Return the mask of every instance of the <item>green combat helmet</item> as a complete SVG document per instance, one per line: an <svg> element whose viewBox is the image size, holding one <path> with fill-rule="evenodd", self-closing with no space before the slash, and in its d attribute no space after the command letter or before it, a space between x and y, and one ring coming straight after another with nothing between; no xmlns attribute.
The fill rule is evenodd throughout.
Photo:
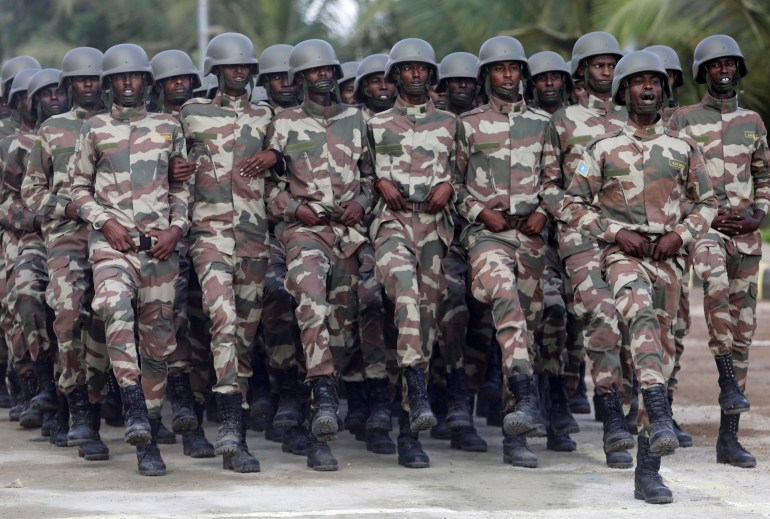
<svg viewBox="0 0 770 519"><path fill-rule="evenodd" d="M197 70L188 54L180 50L166 50L155 55L150 62L154 78L156 82L165 80L171 77L186 75L191 77L191 83L193 90L201 87L201 82Z"/></svg>
<svg viewBox="0 0 770 519"><path fill-rule="evenodd" d="M567 62L557 53L550 51L543 51L534 54L528 58L529 71L531 79L534 82L535 77L546 72L557 72L561 73L563 82L562 97L563 102L566 104L573 90L573 84L571 75L571 71ZM537 96L537 91L532 87L533 96Z"/></svg>
<svg viewBox="0 0 770 519"><path fill-rule="evenodd" d="M266 48L259 57L260 72L256 84L264 87L268 76L277 73L288 73L289 69L289 59L293 46L286 44L278 44Z"/></svg>
<svg viewBox="0 0 770 519"><path fill-rule="evenodd" d="M480 84L484 86L484 90L487 96L491 97L492 89L488 75L486 72L487 66L495 62L508 61L513 61L520 62L521 66L521 79L526 81L529 77L529 70L528 61L522 44L515 38L508 36L496 36L485 41L482 45L479 52L479 64L477 74L477 79Z"/></svg>
<svg viewBox="0 0 770 519"><path fill-rule="evenodd" d="M334 78L339 81L343 76L343 72L339 61L333 48L328 42L318 39L310 39L297 44L290 53L289 62L288 79L289 83L294 83L297 75L304 71L319 67L329 66L334 69Z"/></svg>
<svg viewBox="0 0 770 519"><path fill-rule="evenodd" d="M204 67L203 72L204 76L210 74L213 68L222 65L237 65L242 64L251 65L251 73L256 76L259 72L259 64L252 41L245 35L238 33L224 33L214 37L208 44L204 61Z"/></svg>
<svg viewBox="0 0 770 519"><path fill-rule="evenodd" d="M46 68L38 71L31 77L27 86L27 91L31 109L31 113L39 118L43 114L38 114L37 109L37 100L36 95L44 88L48 86L59 86L60 78L60 70L53 68Z"/></svg>
<svg viewBox="0 0 770 519"><path fill-rule="evenodd" d="M367 97L371 96L367 89L366 78L373 74L385 72L385 67L389 56L385 54L373 54L364 58L360 63L356 73L356 77L354 81L354 87L356 94L356 99L362 103L366 102Z"/></svg>
<svg viewBox="0 0 770 519"><path fill-rule="evenodd" d="M605 32L590 32L580 37L573 46L572 57L570 64L571 68L571 77L575 79L581 66L586 65L586 60L591 57L601 55L614 55L618 60L622 58L624 53L616 39L612 34ZM590 84L593 88L599 89L602 85L596 85L591 79L587 65L584 69L582 80L583 79L587 87Z"/></svg>
<svg viewBox="0 0 770 519"><path fill-rule="evenodd" d="M8 104L11 109L16 110L18 105L19 94L28 90L28 86L31 79L38 71L39 69L28 68L20 71L14 76L8 96Z"/></svg>
<svg viewBox="0 0 770 519"><path fill-rule="evenodd" d="M455 52L449 54L443 58L438 67L438 82L436 88L436 92L441 92L446 91L448 79L459 78L471 78L475 80L477 75L479 59L476 55L466 52Z"/></svg>
<svg viewBox="0 0 770 519"><path fill-rule="evenodd" d="M683 72L678 55L672 48L664 45L654 45L643 49L656 55L662 62L666 71L675 71L674 87L680 87L684 85Z"/></svg>
<svg viewBox="0 0 770 519"><path fill-rule="evenodd" d="M68 78L79 76L93 76L100 77L102 69L103 53L97 49L90 47L79 47L70 50L65 55L62 61L59 79L59 86L67 88L69 85Z"/></svg>
<svg viewBox="0 0 770 519"><path fill-rule="evenodd" d="M393 75L395 71L394 67L402 63L416 62L429 64L431 68L431 73L428 81L428 85L437 83L437 67L435 53L432 47L427 41L416 38L406 38L396 43L392 48L389 54L385 69L385 76L395 80L400 83L400 78Z"/></svg>
<svg viewBox="0 0 770 519"><path fill-rule="evenodd" d="M34 58L30 56L18 56L8 60L4 63L0 72L0 94L4 94L6 90L6 87L11 87L13 80L20 71L27 69L41 70L41 64Z"/></svg>
<svg viewBox="0 0 770 519"><path fill-rule="evenodd" d="M671 94L668 81L668 76L662 61L656 55L651 52L642 50L630 52L618 61L616 66L612 84L612 99L615 104L620 105L625 105L630 110L634 109L631 105L628 84L629 78L635 75L643 73L656 73L660 75L662 80L663 95L657 106L655 111L660 110L662 106L668 106L668 98ZM624 92L624 96L619 95Z"/></svg>

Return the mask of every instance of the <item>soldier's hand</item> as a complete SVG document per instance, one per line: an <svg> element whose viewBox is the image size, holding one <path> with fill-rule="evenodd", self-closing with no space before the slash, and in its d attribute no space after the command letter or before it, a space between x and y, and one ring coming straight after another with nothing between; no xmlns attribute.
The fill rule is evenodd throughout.
<svg viewBox="0 0 770 519"><path fill-rule="evenodd" d="M178 156L173 156L169 164L169 182L184 182L190 179L195 174L197 167L196 161L187 161Z"/></svg>
<svg viewBox="0 0 770 519"><path fill-rule="evenodd" d="M275 165L277 161L276 154L269 150L264 150L256 153L248 158L240 170L240 175L244 177L252 177L264 173Z"/></svg>
<svg viewBox="0 0 770 519"><path fill-rule="evenodd" d="M668 232L659 239L656 243L653 252L652 259L656 261L663 261L677 254L681 248L683 244L681 237L675 232Z"/></svg>
<svg viewBox="0 0 770 519"><path fill-rule="evenodd" d="M168 230L151 230L147 232L148 236L156 238L156 242L147 252L158 260L167 260L175 250L178 242L182 235L182 230L174 224Z"/></svg>
<svg viewBox="0 0 770 519"><path fill-rule="evenodd" d="M764 211L755 211L753 215L744 217L739 214L735 214L727 213L721 220L721 224L719 230L725 234L732 236L751 233L759 229L764 215Z"/></svg>
<svg viewBox="0 0 770 519"><path fill-rule="evenodd" d="M434 214L442 211L447 204L453 193L453 186L448 182L442 182L433 188L431 192L430 192L426 201L428 205L427 209L429 213L433 213Z"/></svg>
<svg viewBox="0 0 770 519"><path fill-rule="evenodd" d="M520 229L523 234L530 236L537 235L541 233L545 227L548 221L547 216L541 213L537 212L533 212L527 219L525 223Z"/></svg>
<svg viewBox="0 0 770 519"><path fill-rule="evenodd" d="M301 204L297 209L295 215L296 219L306 226L314 226L323 224L324 222L316 213L313 208L306 204Z"/></svg>
<svg viewBox="0 0 770 519"><path fill-rule="evenodd" d="M70 202L65 206L65 217L71 220L78 221L79 217L77 210L74 203Z"/></svg>
<svg viewBox="0 0 770 519"><path fill-rule="evenodd" d="M102 230L105 237L112 248L119 251L124 252L130 250L135 251L137 247L131 238L127 229L114 219L110 219L103 225Z"/></svg>
<svg viewBox="0 0 770 519"><path fill-rule="evenodd" d="M364 215L364 210L358 202L351 201L340 204L344 209L343 214L339 217L338 221L347 227L351 227L359 223L362 219Z"/></svg>
<svg viewBox="0 0 770 519"><path fill-rule="evenodd" d="M616 242L623 252L632 256L640 258L643 258L649 246L649 239L634 231L623 229L616 234L615 239Z"/></svg>
<svg viewBox="0 0 770 519"><path fill-rule="evenodd" d="M400 192L395 184L391 181L387 179L380 179L375 183L375 187L385 201L389 209L394 210L403 210L405 207L405 202Z"/></svg>
<svg viewBox="0 0 770 519"><path fill-rule="evenodd" d="M507 229L508 223L502 214L493 210L484 208L478 216L477 219L482 221L488 230L495 232L501 232Z"/></svg>

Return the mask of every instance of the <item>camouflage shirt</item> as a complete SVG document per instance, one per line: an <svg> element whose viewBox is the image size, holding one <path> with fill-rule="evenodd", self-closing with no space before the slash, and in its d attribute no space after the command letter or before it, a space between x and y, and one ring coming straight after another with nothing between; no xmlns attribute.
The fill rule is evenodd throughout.
<svg viewBox="0 0 770 519"><path fill-rule="evenodd" d="M388 179L397 187L405 201L420 204L426 201L430 193L438 184L451 182L454 171L457 121L453 114L435 108L432 100L422 105L410 105L400 95L392 108L374 115L368 122L370 143L373 151L377 178ZM450 213L450 203L444 211L435 216L428 213L420 213L424 218L436 218L440 219L441 238L447 245L451 242L454 231L453 220ZM374 238L381 224L396 218L381 198L375 210L376 219L370 232Z"/></svg>
<svg viewBox="0 0 770 519"><path fill-rule="evenodd" d="M590 143L579 162L566 195L562 214L571 226L603 242L614 243L616 233L623 229L632 230L655 239L669 232L676 232L681 238L685 247L707 230L716 212L716 202L700 151L694 141L665 128L660 118L655 125L642 129L629 120L623 128L601 137ZM693 208L688 214L683 214L681 200L684 196L693 201Z"/></svg>
<svg viewBox="0 0 770 519"><path fill-rule="evenodd" d="M22 201L21 194L21 187L27 168L28 158L37 138L32 128L22 124L19 133L3 138L0 142L0 163L2 167L2 192L0 196L0 226L15 232L17 236L21 234L35 232L34 221L37 214L29 209Z"/></svg>
<svg viewBox="0 0 770 519"><path fill-rule="evenodd" d="M96 115L85 122L80 133L72 184L72 196L81 217L90 223L93 229L100 230L105 222L113 218L127 229L130 234L145 233L150 230L166 230L172 225L178 226L184 235L188 229L187 207L189 196L188 183L168 183L168 163L173 156L186 157L185 143L179 123L170 115L148 113L145 106L133 108L114 106L110 113Z"/></svg>
<svg viewBox="0 0 770 519"><path fill-rule="evenodd" d="M13 111L10 117L0 120L0 139L3 139L12 135L19 133L21 128L20 117L16 111Z"/></svg>
<svg viewBox="0 0 770 519"><path fill-rule="evenodd" d="M296 209L305 202L314 209L316 213L329 215L334 231L341 236L343 250L351 253L365 242L364 229L360 224L351 229L333 221L336 216L340 216L344 210L339 204L352 201L359 203L366 213L371 210L372 202L372 182L373 172L365 124L360 109L339 103L324 107L306 99L301 106L286 109L275 116L270 132L270 147L283 153L286 164L286 176L277 180L287 187L276 193L270 203L270 210L277 217L289 222L295 222Z"/></svg>
<svg viewBox="0 0 770 519"><path fill-rule="evenodd" d="M242 177L239 170L247 159L264 148L266 132L272 118L272 112L268 107L251 105L246 94L236 98L219 93L213 101L199 98L187 102L180 111L180 119L190 150L190 158L196 160L197 166L193 188L193 201L190 237L195 248L212 248L226 254L242 257L269 258L268 227L266 209L266 180L264 176Z"/></svg>
<svg viewBox="0 0 770 519"><path fill-rule="evenodd" d="M458 194L456 206L459 213L474 223L479 213L486 208L517 216L527 216L536 210L548 215L540 206L541 177L540 173L544 135L550 119L529 109L524 101L509 103L492 97L489 104L462 114L459 118L456 142L457 150L455 184Z"/></svg>
<svg viewBox="0 0 770 519"><path fill-rule="evenodd" d="M701 147L709 176L718 200L720 210L735 211L749 216L756 208L770 213L770 153L768 149L766 129L758 113L738 107L738 96L725 100L717 100L707 92L701 102L678 110L669 121L669 126L693 138ZM761 237L759 231L732 237L740 253L752 255L761 255Z"/></svg>
<svg viewBox="0 0 770 519"><path fill-rule="evenodd" d="M94 112L78 107L68 112L51 117L40 126L37 139L30 155L28 167L22 186L22 198L27 206L44 217L43 231L46 236L54 229L69 227L73 229L77 223L69 220L65 215L66 206L72 201L71 190L71 177L74 166L76 145L80 130L86 119L92 116Z"/></svg>
<svg viewBox="0 0 770 519"><path fill-rule="evenodd" d="M572 180L574 172L582 156L586 144L594 138L622 127L626 116L625 109L616 109L610 100L604 101L585 92L580 96L578 104L561 108L554 113L546 134L542 171L543 192L542 197L544 206L557 220L561 220L561 208L564 195ZM559 223L560 243L560 256L564 258L581 251L592 249L596 246L592 239L582 236L579 231Z"/></svg>

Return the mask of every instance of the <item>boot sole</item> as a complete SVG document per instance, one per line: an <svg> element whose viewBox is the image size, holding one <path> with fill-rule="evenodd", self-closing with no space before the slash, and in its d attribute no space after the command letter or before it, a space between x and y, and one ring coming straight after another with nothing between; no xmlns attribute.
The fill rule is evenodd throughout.
<svg viewBox="0 0 770 519"><path fill-rule="evenodd" d="M150 430L134 430L136 431L126 432L124 438L125 443L134 446L139 446L146 445L150 443L152 438Z"/></svg>
<svg viewBox="0 0 770 519"><path fill-rule="evenodd" d="M299 420L282 420L278 421L274 419L272 424L274 429L290 429L299 426Z"/></svg>
<svg viewBox="0 0 770 519"><path fill-rule="evenodd" d="M90 461L105 461L109 460L109 453L105 454L83 456L85 460Z"/></svg>
<svg viewBox="0 0 770 519"><path fill-rule="evenodd" d="M313 465L312 463L308 462L307 461L307 466L312 469L316 471L326 472L331 471L337 471L338 469L338 465L334 464L335 465Z"/></svg>
<svg viewBox="0 0 770 519"><path fill-rule="evenodd" d="M521 434L525 434L533 430L534 428L531 423L527 422L519 421L509 421L503 420L503 428L504 432L510 436L516 436Z"/></svg>
<svg viewBox="0 0 770 519"><path fill-rule="evenodd" d="M321 416L313 420L311 426L312 432L320 441L329 441L335 439L338 431L338 425L336 417L326 416Z"/></svg>
<svg viewBox="0 0 770 519"><path fill-rule="evenodd" d="M556 452L574 452L576 449L576 444L547 444L547 449Z"/></svg>
<svg viewBox="0 0 770 519"><path fill-rule="evenodd" d="M633 468L633 462L627 463L612 463L606 462L607 467L613 469L628 469Z"/></svg>
<svg viewBox="0 0 770 519"><path fill-rule="evenodd" d="M404 462L400 460L399 459L398 464L406 468L414 469L429 468L430 464L429 462Z"/></svg>
<svg viewBox="0 0 770 519"><path fill-rule="evenodd" d="M675 436L674 438L664 438L660 440L653 445L651 442L650 446L650 452L659 456L664 456L673 454L679 445L678 441Z"/></svg>
<svg viewBox="0 0 770 519"><path fill-rule="evenodd" d="M230 443L226 444L218 445L215 448L215 455L234 454L240 452L241 448L239 443Z"/></svg>
<svg viewBox="0 0 770 519"><path fill-rule="evenodd" d="M366 446L366 450L373 453L377 454L388 455L397 453L397 448L394 444L392 447L376 447Z"/></svg>
<svg viewBox="0 0 770 519"><path fill-rule="evenodd" d="M94 439L92 438L77 438L73 439L67 438L66 441L66 445L64 446L71 447L79 447L84 446Z"/></svg>
<svg viewBox="0 0 770 519"><path fill-rule="evenodd" d="M693 446L693 442L691 438L687 440L683 440L680 438L678 439L679 447L682 448L686 448L691 447Z"/></svg>
<svg viewBox="0 0 770 519"><path fill-rule="evenodd" d="M673 496L661 496L646 498L643 493L635 490L634 495L635 499L639 500L643 500L649 504L669 504L673 502Z"/></svg>
<svg viewBox="0 0 770 519"><path fill-rule="evenodd" d="M740 468L756 468L756 461L752 462L732 462L728 460L723 458L717 457L717 464L724 464L734 466Z"/></svg>
<svg viewBox="0 0 770 519"><path fill-rule="evenodd" d="M370 432L391 432L393 428L392 426L392 422L373 422L367 421L365 429Z"/></svg>
<svg viewBox="0 0 770 519"><path fill-rule="evenodd" d="M750 411L750 406L745 408L735 408L729 409L721 408L721 405L720 407L721 409L724 414L728 415L732 415L739 414L741 413Z"/></svg>
<svg viewBox="0 0 770 519"><path fill-rule="evenodd" d="M198 427L198 422L197 417L193 416L194 417L186 417L177 419L172 421L172 432L176 434L180 434L188 432L194 432Z"/></svg>
<svg viewBox="0 0 770 519"><path fill-rule="evenodd" d="M411 420L410 421L410 432L418 432L427 430L432 428L437 425L438 422L435 416L431 413L418 416Z"/></svg>
<svg viewBox="0 0 770 519"><path fill-rule="evenodd" d="M624 451L628 451L634 448L636 444L633 438L624 439L618 440L612 443L604 443L604 449L606 453L610 453Z"/></svg>
<svg viewBox="0 0 770 519"><path fill-rule="evenodd" d="M139 471L139 474L143 476L147 476L151 477L158 476L165 476L166 472L165 469L161 470L157 469L153 470L149 470Z"/></svg>
<svg viewBox="0 0 770 519"><path fill-rule="evenodd" d="M504 464L509 464L515 467L526 468L538 468L539 462L537 461L515 461L510 458L504 457Z"/></svg>

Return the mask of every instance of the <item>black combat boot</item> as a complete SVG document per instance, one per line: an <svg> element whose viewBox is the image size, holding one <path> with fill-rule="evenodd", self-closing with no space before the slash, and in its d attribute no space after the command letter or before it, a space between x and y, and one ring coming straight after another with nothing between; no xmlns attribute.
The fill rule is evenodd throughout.
<svg viewBox="0 0 770 519"><path fill-rule="evenodd" d="M685 448L693 446L693 441L691 436L683 430L681 428L678 424L676 420L672 420L673 428L676 435L679 443L679 447ZM668 398L669 406L672 407L673 401L673 395L669 392Z"/></svg>
<svg viewBox="0 0 770 519"><path fill-rule="evenodd" d="M533 429L537 424L541 422L539 404L533 377L525 374L511 375L508 379L508 386L516 401L513 412L506 414L504 418L503 428L506 434L513 436L526 433Z"/></svg>
<svg viewBox="0 0 770 519"><path fill-rule="evenodd" d="M276 411L273 420L273 427L276 429L288 429L298 427L302 421L302 408L296 367L291 369L276 372L276 379L279 397Z"/></svg>
<svg viewBox="0 0 770 519"><path fill-rule="evenodd" d="M451 433L446 420L448 409L448 397L446 388L436 383L431 382L428 387L428 394L431 410L436 418L437 424L430 429L430 436L435 439L442 440L451 440Z"/></svg>
<svg viewBox="0 0 770 519"><path fill-rule="evenodd" d="M151 439L149 443L140 445L136 445L136 452L139 474L145 476L165 476L166 466L161 456L157 441L157 433L160 426L160 418L150 418L149 421L151 428ZM127 399L124 391L124 401Z"/></svg>
<svg viewBox="0 0 770 519"><path fill-rule="evenodd" d="M502 398L500 394L496 398L487 401L486 418L486 425L493 427L503 427L503 421Z"/></svg>
<svg viewBox="0 0 770 519"><path fill-rule="evenodd" d="M618 393L613 391L596 396L604 411L603 434L604 449L605 453L611 453L615 452L626 451L634 447L634 437L628 432Z"/></svg>
<svg viewBox="0 0 770 519"><path fill-rule="evenodd" d="M549 391L551 406L549 420L552 429L556 436L562 436L577 433L581 430L571 412L568 403L568 398L563 377L559 376L548 376L549 387Z"/></svg>
<svg viewBox="0 0 770 519"><path fill-rule="evenodd" d="M736 414L748 411L750 410L750 403L740 388L734 370L732 354L721 356L714 356L719 375L718 382L720 387L719 402L722 411L727 414Z"/></svg>
<svg viewBox="0 0 770 519"><path fill-rule="evenodd" d="M57 410L56 392L54 380L54 368L52 360L40 358L33 363L33 371L38 383L38 393L31 399L30 406L41 411L53 411Z"/></svg>
<svg viewBox="0 0 770 519"><path fill-rule="evenodd" d="M625 417L627 431L633 435L638 435L638 407L640 387L638 380L635 375L632 384L630 406L628 414Z"/></svg>
<svg viewBox="0 0 770 519"><path fill-rule="evenodd" d="M107 382L107 394L101 405L101 416L107 425L114 427L119 427L124 425L123 409L124 409L120 388L115 377L113 370L109 368Z"/></svg>
<svg viewBox="0 0 770 519"><path fill-rule="evenodd" d="M11 400L7 386L6 387L7 362L0 362L0 408L11 408Z"/></svg>
<svg viewBox="0 0 770 519"><path fill-rule="evenodd" d="M391 400L389 390L389 381L387 377L380 379L366 379L367 387L369 410L369 414L366 423L366 428L367 432L379 431L382 432L388 432L392 430L392 421L390 404Z"/></svg>
<svg viewBox="0 0 770 519"><path fill-rule="evenodd" d="M157 436L156 440L158 444L171 445L176 444L176 437L175 433L168 429L165 425L161 419Z"/></svg>
<svg viewBox="0 0 770 519"><path fill-rule="evenodd" d="M141 384L137 383L126 387L121 388L122 399L126 410L125 427L125 442L133 446L149 444L153 439L153 434L151 429L145 400ZM156 428L155 435L157 440L157 430ZM156 427L160 426L160 420Z"/></svg>
<svg viewBox="0 0 770 519"><path fill-rule="evenodd" d="M11 405L9 409L9 421L19 421L21 412L23 411L23 401L20 380L18 375L15 370L11 369L7 373L8 383L9 381L8 390L11 401Z"/></svg>
<svg viewBox="0 0 770 519"><path fill-rule="evenodd" d="M57 392L57 409L55 417L56 422L53 427L50 440L52 444L61 447L66 447L68 446L69 414L69 408L66 396Z"/></svg>
<svg viewBox="0 0 770 519"><path fill-rule="evenodd" d="M651 504L667 504L673 502L673 498L671 490L664 484L662 478L659 473L661 457L650 451L649 440L647 437L638 437L637 463L635 473L634 484L635 488L634 493L635 498Z"/></svg>
<svg viewBox="0 0 770 519"><path fill-rule="evenodd" d="M585 362L581 362L579 370L579 381L575 393L570 397L569 402L570 411L574 414L590 414L591 410L591 407L587 397L587 389L585 381L586 370L586 366Z"/></svg>
<svg viewBox="0 0 770 519"><path fill-rule="evenodd" d="M661 456L672 454L678 446L678 440L673 430L671 412L668 403L666 387L662 384L657 384L642 390L645 408L650 422L649 429L649 448L652 453Z"/></svg>
<svg viewBox="0 0 770 519"><path fill-rule="evenodd" d="M311 384L312 397L311 402L311 431L316 438L322 442L330 441L336 438L336 434L338 430L338 396L332 379L328 376L323 376L312 379Z"/></svg>
<svg viewBox="0 0 770 519"><path fill-rule="evenodd" d="M503 449L503 459L504 463L519 467L530 468L538 468L538 458L530 449L527 444L526 437L524 434L510 435L504 432Z"/></svg>
<svg viewBox="0 0 770 519"><path fill-rule="evenodd" d="M484 381L479 389L479 393L480 397L486 400L498 400L502 392L502 379L501 356L500 348L495 343L491 349L484 377Z"/></svg>
<svg viewBox="0 0 770 519"><path fill-rule="evenodd" d="M69 431L67 435L68 446L80 446L85 444L94 439L94 432L91 428L91 421L88 414L90 404L89 403L88 391L86 385L77 385L67 396L67 400L69 404L70 416L70 424Z"/></svg>
<svg viewBox="0 0 770 519"><path fill-rule="evenodd" d="M358 434L363 433L366 429L366 423L368 415L367 393L365 384L362 380L361 382L344 382L347 400L347 412L343 424L344 429L354 434Z"/></svg>
<svg viewBox="0 0 770 519"><path fill-rule="evenodd" d="M718 439L716 445L716 449L717 463L727 464L743 468L754 468L756 465L756 458L745 449L743 447L738 440L737 434L739 427L740 414L733 414L729 415L722 412L720 418L720 426Z"/></svg>
<svg viewBox="0 0 770 519"><path fill-rule="evenodd" d="M403 369L402 373L407 383L408 399L410 409L409 413L410 425L411 432L417 432L430 429L437 424L437 420L430 407L426 387L425 377L423 369L419 366L411 366Z"/></svg>
<svg viewBox="0 0 770 519"><path fill-rule="evenodd" d="M191 432L183 434L182 438L183 448L183 453L193 458L211 458L215 456L214 448L212 444L206 439L204 430L202 426L203 421L204 403L194 402L194 408L198 425L195 430Z"/></svg>
<svg viewBox="0 0 770 519"><path fill-rule="evenodd" d="M595 391L593 396L594 416L594 422L603 422L605 417L604 408L601 406L602 402L598 395Z"/></svg>
<svg viewBox="0 0 770 519"><path fill-rule="evenodd" d="M378 454L391 454L396 453L397 449L396 445L390 437L388 431L376 430L371 431L367 430L365 434L366 450Z"/></svg>
<svg viewBox="0 0 770 519"><path fill-rule="evenodd" d="M249 410L242 409L241 432L241 449L235 453L227 453L223 455L223 468L227 470L232 470L238 473L254 473L260 471L260 465L257 459L249 452L246 440L247 422Z"/></svg>
<svg viewBox="0 0 770 519"><path fill-rule="evenodd" d="M220 455L231 453L238 453L241 449L241 431L243 414L242 411L242 397L240 391L224 394L220 393L216 393L217 404L219 417L221 421L216 441L215 454Z"/></svg>
<svg viewBox="0 0 770 519"><path fill-rule="evenodd" d="M198 420L194 408L194 398L190 384L189 373L178 371L168 372L167 381L167 395L171 404L173 413L171 430L177 434L181 434L194 431L198 426Z"/></svg>
<svg viewBox="0 0 770 519"><path fill-rule="evenodd" d="M451 435L450 448L470 452L487 452L488 448L487 442L479 435L477 430L472 426L452 430Z"/></svg>
<svg viewBox="0 0 770 519"><path fill-rule="evenodd" d="M289 453L301 456L307 456L308 452L307 441L307 430L302 426L298 426L287 429L284 429L284 434L282 444L282 452Z"/></svg>
<svg viewBox="0 0 770 519"><path fill-rule="evenodd" d="M109 459L109 450L107 446L100 437L101 416L100 412L101 408L100 404L89 404L88 413L88 418L90 422L91 429L94 434L93 439L78 448L78 455L89 461L104 461Z"/></svg>
<svg viewBox="0 0 770 519"><path fill-rule="evenodd" d="M453 370L447 378L447 414L446 421L447 425L450 430L457 430L471 428L473 427L473 422L467 384L466 375L464 368L458 368Z"/></svg>
<svg viewBox="0 0 770 519"><path fill-rule="evenodd" d="M548 450L552 450L558 452L572 452L576 450L576 442L568 435L557 435L550 426L547 430L547 441L546 445Z"/></svg>
<svg viewBox="0 0 770 519"><path fill-rule="evenodd" d="M398 464L408 468L427 468L430 464L429 458L422 448L417 432L412 432L411 416L403 410L399 417L399 435L397 439Z"/></svg>
<svg viewBox="0 0 770 519"><path fill-rule="evenodd" d="M19 377L21 389L21 397L23 408L19 417L20 427L27 429L40 428L42 425L42 414L40 410L36 409L31 406L31 400L37 392L37 382L36 377L32 374Z"/></svg>
<svg viewBox="0 0 770 519"><path fill-rule="evenodd" d="M338 471L338 463L336 459L333 455L327 442L320 440L310 431L306 436L307 459L307 466L317 471Z"/></svg>
<svg viewBox="0 0 770 519"><path fill-rule="evenodd" d="M619 469L627 469L633 467L633 456L627 451L608 452L605 450L606 465L610 468Z"/></svg>

